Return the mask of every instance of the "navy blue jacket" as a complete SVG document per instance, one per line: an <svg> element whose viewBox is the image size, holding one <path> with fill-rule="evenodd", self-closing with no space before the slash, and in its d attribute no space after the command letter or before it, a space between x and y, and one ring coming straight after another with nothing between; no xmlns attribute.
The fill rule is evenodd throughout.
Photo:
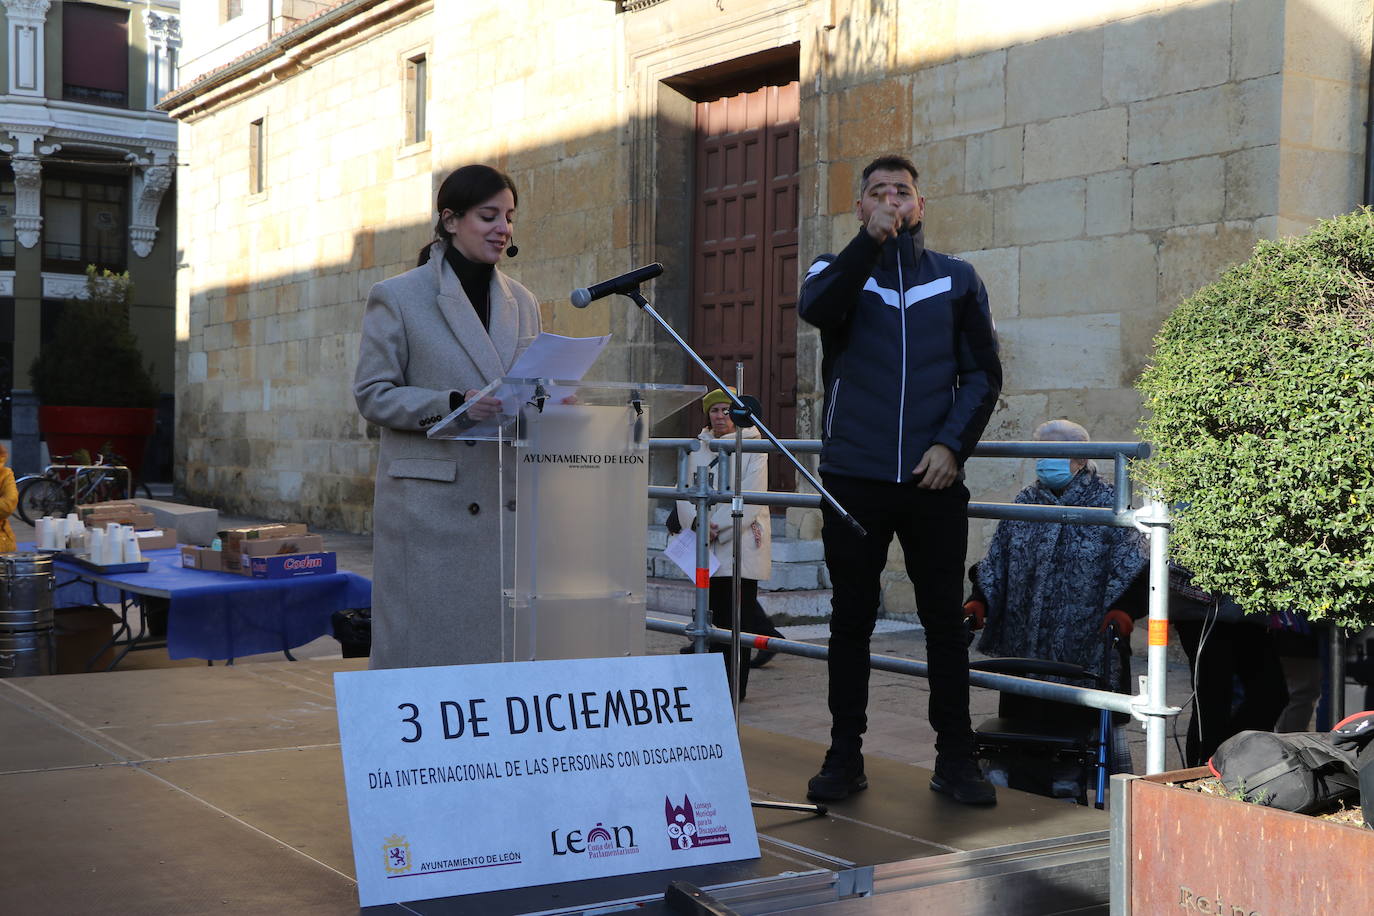
<svg viewBox="0 0 1374 916"><path fill-rule="evenodd" d="M821 329L823 346L822 373L826 392L820 470L844 476L906 482L925 451L935 442L951 448L962 466L978 441L997 402L1003 379L997 340L984 285L969 262L925 249L921 226L879 245L862 228L839 255L821 255L809 268L797 307L802 318Z"/></svg>

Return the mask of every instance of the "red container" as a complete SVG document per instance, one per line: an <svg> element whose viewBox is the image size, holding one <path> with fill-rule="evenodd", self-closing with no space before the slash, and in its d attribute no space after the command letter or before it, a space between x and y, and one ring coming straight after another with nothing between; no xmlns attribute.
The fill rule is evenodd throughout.
<svg viewBox="0 0 1374 916"><path fill-rule="evenodd" d="M85 407L75 406L40 406L40 426L51 456L67 456L82 448L88 451L93 461L97 460L102 448L108 444L130 470L135 481L140 480L145 449L156 424L156 408Z"/></svg>

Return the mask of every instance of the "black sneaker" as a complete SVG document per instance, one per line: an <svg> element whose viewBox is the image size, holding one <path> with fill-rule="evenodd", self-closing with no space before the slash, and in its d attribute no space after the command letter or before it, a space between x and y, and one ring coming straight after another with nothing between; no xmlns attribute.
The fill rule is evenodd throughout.
<svg viewBox="0 0 1374 916"><path fill-rule="evenodd" d="M972 805L992 805L996 803L995 786L985 777L972 757L962 756L951 760L947 758L937 758L936 768L930 782L930 789L948 795L961 804Z"/></svg>
<svg viewBox="0 0 1374 916"><path fill-rule="evenodd" d="M811 778L808 784L807 797L814 801L839 801L854 793L867 788L868 784L864 771L862 756L856 752L839 752L832 748L827 753L821 769L817 775Z"/></svg>

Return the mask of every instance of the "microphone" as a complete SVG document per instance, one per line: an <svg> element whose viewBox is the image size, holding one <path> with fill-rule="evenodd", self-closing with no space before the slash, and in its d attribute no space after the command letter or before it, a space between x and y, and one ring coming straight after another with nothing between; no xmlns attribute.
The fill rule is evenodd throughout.
<svg viewBox="0 0 1374 916"><path fill-rule="evenodd" d="M626 294L636 289L639 284L662 274L664 269L662 264L656 262L635 269L612 279L595 284L587 288L576 289L570 295L571 304L577 308L585 308L593 301L614 294Z"/></svg>
<svg viewBox="0 0 1374 916"><path fill-rule="evenodd" d="M519 252L519 248L514 244L513 236L504 254L509 258L513 258L517 256Z"/></svg>

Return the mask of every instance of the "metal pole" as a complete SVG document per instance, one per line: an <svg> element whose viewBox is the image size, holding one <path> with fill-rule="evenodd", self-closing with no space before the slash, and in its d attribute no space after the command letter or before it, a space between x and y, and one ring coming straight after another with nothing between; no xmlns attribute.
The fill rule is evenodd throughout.
<svg viewBox="0 0 1374 916"><path fill-rule="evenodd" d="M696 469L695 483L697 494L695 498L696 560L695 595L693 622L693 651L698 653L709 651L709 630L711 625L709 607L709 574L710 556L709 533L709 513L711 508L708 468L703 464Z"/></svg>
<svg viewBox="0 0 1374 916"><path fill-rule="evenodd" d="M1126 456L1119 452L1114 456L1114 475L1115 497L1114 510L1119 516L1129 511L1132 495L1129 473Z"/></svg>
<svg viewBox="0 0 1374 916"><path fill-rule="evenodd" d="M1166 693L1166 680L1168 637L1168 542L1170 523L1168 507L1152 495L1146 507L1137 516L1148 537L1150 550L1147 673L1148 704L1143 711L1146 715L1146 774L1150 775L1163 772L1165 768L1166 737L1165 726L1169 708Z"/></svg>
<svg viewBox="0 0 1374 916"><path fill-rule="evenodd" d="M730 682L733 708L738 726L738 709L740 694L741 564L742 556L742 519L743 515L742 478L743 454L740 450L743 440L743 430L735 423L735 436L736 452L730 456L733 482L731 504L733 546L732 551L732 604L730 658ZM735 363L736 393L743 392L743 362Z"/></svg>
<svg viewBox="0 0 1374 916"><path fill-rule="evenodd" d="M1144 697L1026 677L975 669L969 671L970 686L1014 693L1068 704L1130 714L1138 713L1143 709ZM869 654L871 670L929 678L928 663L916 659L874 654ZM767 642L769 650L823 661L828 658L828 647L817 644L770 637ZM646 627L649 631L681 635L688 625L665 618L646 616ZM732 632L724 628L711 627L709 637L711 642L726 645L731 641ZM752 641L759 634L744 634Z"/></svg>
<svg viewBox="0 0 1374 916"><path fill-rule="evenodd" d="M1329 679L1329 714L1332 727L1345 718L1345 629L1332 622L1329 646L1328 669Z"/></svg>

